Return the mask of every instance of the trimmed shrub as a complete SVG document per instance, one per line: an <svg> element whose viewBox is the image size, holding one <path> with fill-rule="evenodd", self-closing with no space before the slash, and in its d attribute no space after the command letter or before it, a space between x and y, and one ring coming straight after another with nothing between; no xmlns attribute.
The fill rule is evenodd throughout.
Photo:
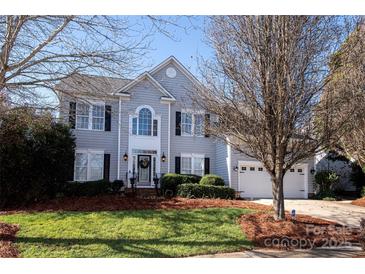
<svg viewBox="0 0 365 274"><path fill-rule="evenodd" d="M335 198L335 194L334 190L339 179L339 176L335 173L337 172L329 171L320 171L315 174L315 183L318 189L318 192L316 196L318 199L329 198Z"/></svg>
<svg viewBox="0 0 365 274"><path fill-rule="evenodd" d="M363 188L362 186L361 197L365 197L365 185Z"/></svg>
<svg viewBox="0 0 365 274"><path fill-rule="evenodd" d="M167 173L161 179L161 191L163 195L166 195L168 191L173 196L175 196L177 192L177 186L183 184L197 184L200 182L201 178L200 176L194 175Z"/></svg>
<svg viewBox="0 0 365 274"><path fill-rule="evenodd" d="M208 185L221 186L225 186L225 184L224 180L220 176L212 174L208 174L204 176L203 176L201 180L200 179L200 184L203 185Z"/></svg>
<svg viewBox="0 0 365 274"><path fill-rule="evenodd" d="M109 182L104 180L100 180L96 181L76 182L70 182L66 184L64 189L63 192L64 196L71 197L90 196L94 196L104 194L116 193L120 191L120 189L123 185L123 181L117 180L113 182Z"/></svg>
<svg viewBox="0 0 365 274"><path fill-rule="evenodd" d="M198 184L182 184L177 187L177 195L182 197L189 198L211 198L230 199L234 199L235 197L235 190L231 188L223 186L204 185Z"/></svg>

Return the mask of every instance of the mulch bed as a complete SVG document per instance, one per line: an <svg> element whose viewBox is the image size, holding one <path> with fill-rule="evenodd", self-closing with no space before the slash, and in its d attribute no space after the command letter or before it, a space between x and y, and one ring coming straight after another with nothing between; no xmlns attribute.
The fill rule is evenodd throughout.
<svg viewBox="0 0 365 274"><path fill-rule="evenodd" d="M358 244L359 238L359 229L344 227L333 222L298 214L294 222L288 214L285 221L275 221L272 214L264 213L251 214L243 215L238 219L241 226L248 239L252 241L256 247L262 247L278 249L307 249L315 247L343 247L351 244Z"/></svg>
<svg viewBox="0 0 365 274"><path fill-rule="evenodd" d="M57 211L108 211L131 210L160 209L187 209L202 208L225 207L246 208L256 210L262 210L266 211L271 209L273 207L242 200L203 199L190 199L177 197L169 199L165 199L161 197L154 197L152 196L148 198L136 197L124 197L117 195L101 195L103 196L89 197L82 197L62 198L54 199L49 201L37 203L21 208L11 208L0 212L0 214L8 214L24 212Z"/></svg>
<svg viewBox="0 0 365 274"><path fill-rule="evenodd" d="M359 206L365 207L365 197L358 199L351 202L351 204Z"/></svg>
<svg viewBox="0 0 365 274"><path fill-rule="evenodd" d="M13 243L15 239L15 236L19 229L19 225L13 225L4 223L0 223L0 258L12 258L20 256L18 251L15 247Z"/></svg>

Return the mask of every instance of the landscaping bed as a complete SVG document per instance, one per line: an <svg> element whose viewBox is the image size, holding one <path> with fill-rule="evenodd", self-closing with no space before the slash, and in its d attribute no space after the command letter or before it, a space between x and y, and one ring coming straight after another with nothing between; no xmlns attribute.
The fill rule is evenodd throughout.
<svg viewBox="0 0 365 274"><path fill-rule="evenodd" d="M358 199L351 202L351 204L359 206L365 207L365 197Z"/></svg>
<svg viewBox="0 0 365 274"><path fill-rule="evenodd" d="M19 229L19 226L14 224L8 224L0 222L0 258L5 258L18 257L18 252L13 243L15 239L15 236Z"/></svg>
<svg viewBox="0 0 365 274"><path fill-rule="evenodd" d="M272 214L264 213L251 214L241 215L239 222L248 240L251 240L256 247L260 247L286 249L298 249L296 248L306 249L316 247L343 247L354 243L358 244L359 236L359 230L354 228L347 228L332 222L304 215L298 215L294 222L288 214L284 221L275 221Z"/></svg>
<svg viewBox="0 0 365 274"><path fill-rule="evenodd" d="M243 208L257 210L271 210L273 207L242 200L205 199L190 199L178 197L167 199L160 197L140 198L142 197L123 197L119 195L100 195L102 196L90 197L68 197L55 199L44 202L36 203L26 207L18 208L11 208L0 212L0 214L7 214L23 212L54 211L108 211L131 210L158 209L184 209L207 208Z"/></svg>

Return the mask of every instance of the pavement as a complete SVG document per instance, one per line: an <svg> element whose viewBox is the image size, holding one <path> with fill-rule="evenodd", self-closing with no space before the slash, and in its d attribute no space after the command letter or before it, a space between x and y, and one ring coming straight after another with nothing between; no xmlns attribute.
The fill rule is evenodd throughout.
<svg viewBox="0 0 365 274"><path fill-rule="evenodd" d="M282 250L258 249L240 252L230 253L226 253L206 255L194 256L194 258L344 258L365 257L365 252L361 251L361 247L351 247L347 248L336 249L326 248L320 248L309 250L294 250L290 251Z"/></svg>
<svg viewBox="0 0 365 274"><path fill-rule="evenodd" d="M354 227L359 227L360 219L365 217L365 207L356 206L351 204L351 201L331 201L313 200L291 199L285 199L285 209L289 211L295 209L297 214L303 214L337 222L343 225ZM272 205L272 199L260 199L252 201L261 204Z"/></svg>

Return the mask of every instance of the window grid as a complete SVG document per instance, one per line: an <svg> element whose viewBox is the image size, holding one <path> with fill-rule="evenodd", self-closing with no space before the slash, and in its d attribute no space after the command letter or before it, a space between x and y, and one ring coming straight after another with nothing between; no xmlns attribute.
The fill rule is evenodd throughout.
<svg viewBox="0 0 365 274"><path fill-rule="evenodd" d="M77 105L76 110L77 108L76 114L77 112L76 117L77 123L76 128L81 129L88 129L89 127L89 121L90 109L89 105L82 103L77 103Z"/></svg>
<svg viewBox="0 0 365 274"><path fill-rule="evenodd" d="M104 130L104 129L105 121L104 123L105 115L105 107L102 105L93 105L92 108L92 129L99 130Z"/></svg>
<svg viewBox="0 0 365 274"><path fill-rule="evenodd" d="M181 174L193 174L201 176L205 175L204 174L204 157L181 157Z"/></svg>
<svg viewBox="0 0 365 274"><path fill-rule="evenodd" d="M89 181L99 180L103 178L104 161L104 153L82 152L76 152L75 159L75 174L74 179L77 181L86 181L91 180Z"/></svg>
<svg viewBox="0 0 365 274"><path fill-rule="evenodd" d="M90 105L86 103L80 103L80 102L76 104L76 129L102 130L104 130L105 122L105 106L103 105Z"/></svg>
<svg viewBox="0 0 365 274"><path fill-rule="evenodd" d="M200 113L199 114L195 114L187 112L182 112L181 115L181 128L182 136L203 136L204 134L203 130L204 128L204 115Z"/></svg>
<svg viewBox="0 0 365 274"><path fill-rule="evenodd" d="M190 113L182 113L181 116L181 125L182 135L187 136L191 136L193 134L192 131L192 125L193 123L192 118L192 114Z"/></svg>
<svg viewBox="0 0 365 274"><path fill-rule="evenodd" d="M138 135L150 136L151 135L152 123L152 114L150 110L146 108L142 108L139 113L138 130Z"/></svg>

